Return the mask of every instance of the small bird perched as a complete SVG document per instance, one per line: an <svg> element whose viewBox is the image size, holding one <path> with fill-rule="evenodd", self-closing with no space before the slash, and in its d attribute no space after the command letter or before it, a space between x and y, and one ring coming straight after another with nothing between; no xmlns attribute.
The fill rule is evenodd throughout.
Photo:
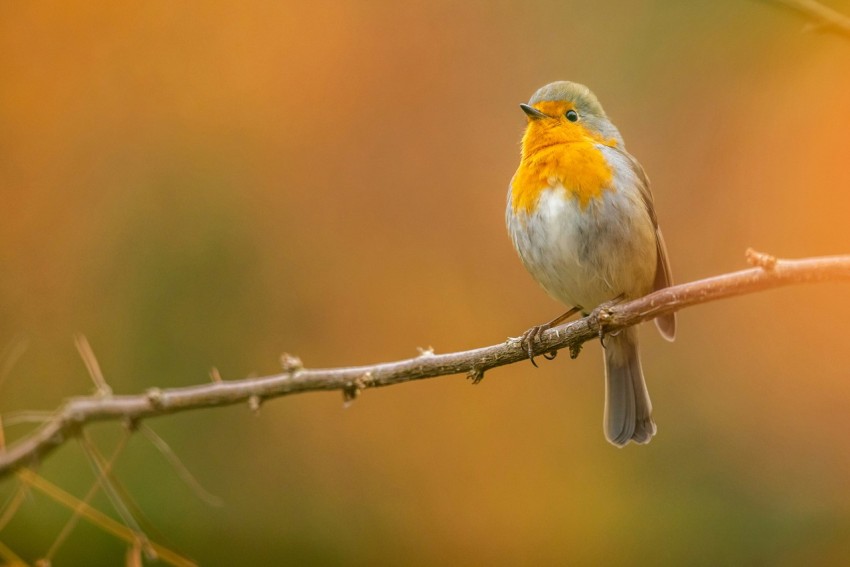
<svg viewBox="0 0 850 567"><path fill-rule="evenodd" d="M622 137L590 90L581 84L560 80L540 88L522 108L527 116L527 126L522 141L521 162L511 181L507 199L506 222L512 241L525 267L551 296L572 308L567 313L546 324L530 328L521 338L533 364L534 344L540 333L579 311L586 314L604 302L635 299L672 283L665 245L656 218L648 179L638 161L626 151ZM621 447L631 441L647 444L656 432L651 404L640 364L637 329L632 326L604 338L606 389L604 432L608 442ZM675 335L676 323L674 314L664 315L654 321L663 337L672 341Z"/></svg>

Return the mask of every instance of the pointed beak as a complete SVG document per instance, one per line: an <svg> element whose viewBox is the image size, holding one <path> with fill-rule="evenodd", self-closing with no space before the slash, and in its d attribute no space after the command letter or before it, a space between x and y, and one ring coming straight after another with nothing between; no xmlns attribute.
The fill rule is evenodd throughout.
<svg viewBox="0 0 850 567"><path fill-rule="evenodd" d="M549 116L543 113L531 106L527 104L521 103L520 107L526 114L531 119L535 120L548 117Z"/></svg>

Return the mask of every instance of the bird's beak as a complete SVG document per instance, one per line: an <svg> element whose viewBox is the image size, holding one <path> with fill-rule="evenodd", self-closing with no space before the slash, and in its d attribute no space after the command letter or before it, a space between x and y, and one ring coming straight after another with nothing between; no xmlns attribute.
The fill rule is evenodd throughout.
<svg viewBox="0 0 850 567"><path fill-rule="evenodd" d="M531 119L535 120L548 117L548 116L535 108L527 104L521 103L520 107L526 114Z"/></svg>

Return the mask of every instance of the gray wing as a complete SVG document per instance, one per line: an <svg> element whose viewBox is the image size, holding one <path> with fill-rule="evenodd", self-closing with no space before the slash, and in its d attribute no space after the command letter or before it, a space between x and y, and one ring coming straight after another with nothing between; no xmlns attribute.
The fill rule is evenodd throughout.
<svg viewBox="0 0 850 567"><path fill-rule="evenodd" d="M653 290L658 290L672 285L673 281L664 239L658 224L648 177L642 167L634 157L624 150L620 150L629 160L638 178L640 194L655 229L657 254L657 262ZM655 322L662 336L669 341L674 340L676 331L676 321L675 312L657 317Z"/></svg>

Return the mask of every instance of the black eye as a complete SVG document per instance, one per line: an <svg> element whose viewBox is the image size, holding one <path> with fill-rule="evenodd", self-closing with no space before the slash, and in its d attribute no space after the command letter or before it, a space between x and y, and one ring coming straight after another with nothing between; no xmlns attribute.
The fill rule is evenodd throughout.
<svg viewBox="0 0 850 567"><path fill-rule="evenodd" d="M574 110L568 110L565 115L568 120L572 122L576 122L579 118L578 113Z"/></svg>

